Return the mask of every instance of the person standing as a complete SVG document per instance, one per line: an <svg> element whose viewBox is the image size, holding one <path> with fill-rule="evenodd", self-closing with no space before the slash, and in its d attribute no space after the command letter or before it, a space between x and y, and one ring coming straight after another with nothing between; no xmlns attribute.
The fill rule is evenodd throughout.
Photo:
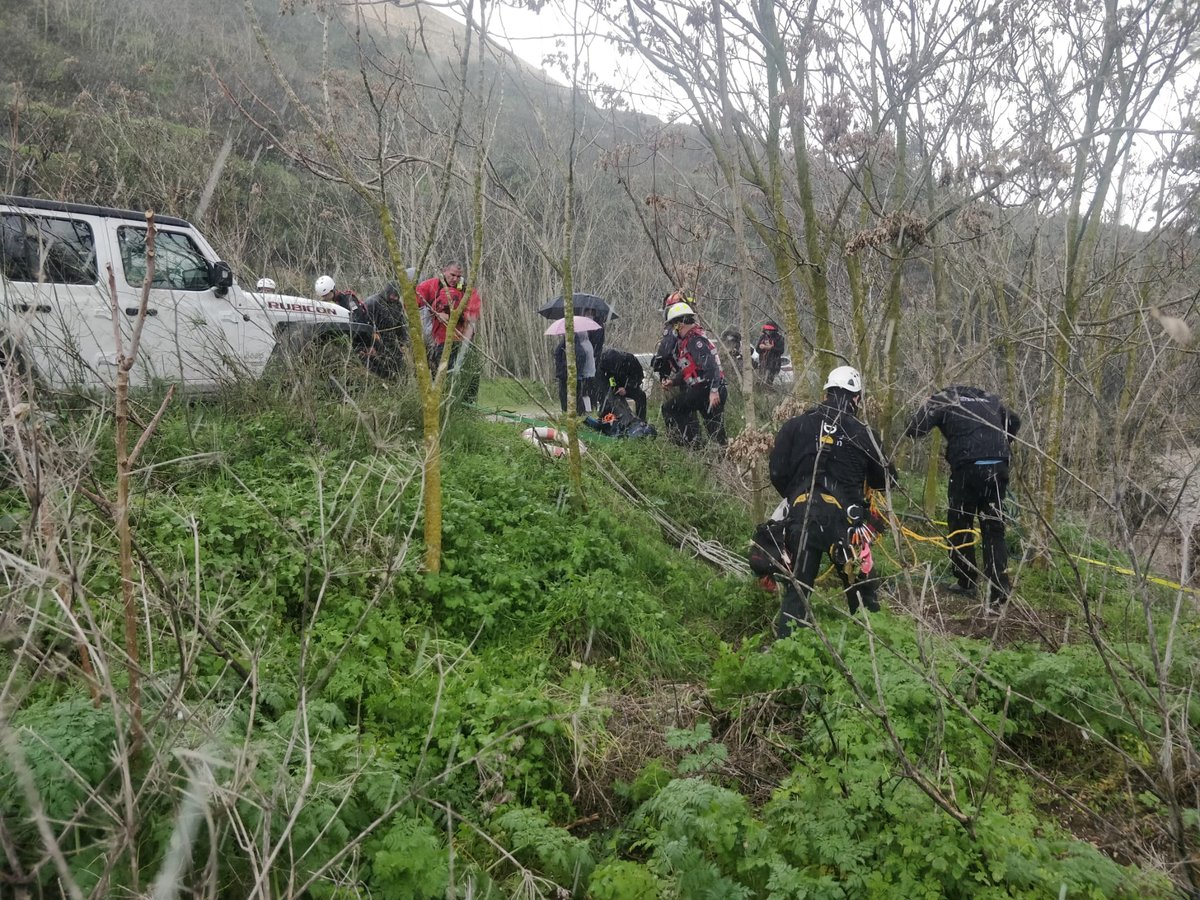
<svg viewBox="0 0 1200 900"><path fill-rule="evenodd" d="M757 359L758 368L763 374L767 385L773 384L780 371L786 342L781 331L775 322L768 320L763 326L755 348Z"/></svg>
<svg viewBox="0 0 1200 900"><path fill-rule="evenodd" d="M603 351L597 366L598 378L606 387L606 391L618 398L618 402L626 400L634 400L636 418L645 421L647 412L647 397L642 387L644 373L641 364L633 354L611 348Z"/></svg>
<svg viewBox="0 0 1200 900"><path fill-rule="evenodd" d="M594 347L588 337L588 333L584 333L576 346L576 363L578 379L577 391L582 395L584 410L589 413L596 408L592 398L592 388L596 379L597 365Z"/></svg>
<svg viewBox="0 0 1200 900"><path fill-rule="evenodd" d="M422 311L428 310L430 339L427 348L429 368L435 372L440 363L447 339L447 327L453 312L461 306L464 298L465 284L462 265L453 260L444 266L441 274L421 282L416 287L418 304ZM458 371L468 349L481 313L482 301L478 291L473 289L461 313L456 329L455 342L448 365L451 370ZM472 402L478 390L478 376L476 375L467 389L466 400Z"/></svg>
<svg viewBox="0 0 1200 900"><path fill-rule="evenodd" d="M667 310L667 323L674 331L677 339L674 350L673 370L670 376L660 381L664 389L679 388L663 404L663 418L672 440L683 446L694 447L699 441L698 413L703 420L709 440L720 445L727 444L723 418L727 389L718 351L699 326L694 310L688 303L677 302Z"/></svg>
<svg viewBox="0 0 1200 900"><path fill-rule="evenodd" d="M828 373L824 399L815 407L786 421L776 436L769 460L769 474L773 486L788 503L786 538L793 567L791 576L783 592L775 632L781 639L808 621L808 601L823 557L828 553L841 579L851 614L864 605L870 612L879 611L878 580L868 569L852 577L845 569L857 559L860 545L853 539L872 528L865 489L884 489L894 471L883 455L878 434L857 418L863 390L862 375L851 366L839 366Z"/></svg>
<svg viewBox="0 0 1200 900"><path fill-rule="evenodd" d="M371 347L362 354L370 370L387 377L398 377L404 370L404 359L408 344L408 326L399 287L395 282L389 282L381 291L366 298L359 314L352 313L352 320L362 320L373 328L373 341Z"/></svg>
<svg viewBox="0 0 1200 900"><path fill-rule="evenodd" d="M277 286L275 281L268 277L258 278L256 285L256 291L259 293L275 293L277 290Z"/></svg>
<svg viewBox="0 0 1200 900"><path fill-rule="evenodd" d="M664 296L662 302L662 309L664 320L664 329L658 345L650 361L650 367L660 380L671 378L675 374L674 361L675 350L678 339L675 329L667 319L668 311L677 303L685 303L695 309L695 299L686 297L682 290L677 290Z"/></svg>
<svg viewBox="0 0 1200 900"><path fill-rule="evenodd" d="M364 303L354 291L349 289L338 289L332 276L322 275L314 282L314 292L319 300L336 304L347 310L352 323L365 323L368 321ZM377 351L377 335L373 330L369 336L358 332L354 334L352 339L354 350L365 363L369 363Z"/></svg>
<svg viewBox="0 0 1200 900"><path fill-rule="evenodd" d="M907 437L921 438L935 428L940 429L946 441L945 456L950 468L947 520L949 530L950 560L956 583L950 591L973 597L982 579L977 567L972 529L978 517L983 558L983 575L989 588L988 609L995 612L1007 601L1010 591L1007 564L1008 559L1003 511L1009 478L1010 445L1021 425L1020 417L1004 406L998 396L978 387L952 385L932 395L915 414L903 434Z"/></svg>
<svg viewBox="0 0 1200 900"><path fill-rule="evenodd" d="M722 332L721 337L721 341L724 348L727 351L739 370L743 363L743 355L741 347L742 341L742 336L740 330L731 327Z"/></svg>
<svg viewBox="0 0 1200 900"><path fill-rule="evenodd" d="M315 279L314 290L317 298L323 301L335 303L354 314L356 310L361 311L362 302L355 291L348 289L338 289L335 281L331 276L323 275Z"/></svg>
<svg viewBox="0 0 1200 900"><path fill-rule="evenodd" d="M583 333L575 333L574 340L576 371L576 413L581 415L586 411L590 411L590 400L585 394L585 383L583 373L586 365L585 358L591 346ZM567 410L567 381L568 373L566 353L566 339L565 335L554 350L555 372L561 409L564 414Z"/></svg>
<svg viewBox="0 0 1200 900"><path fill-rule="evenodd" d="M580 310L581 314L591 318L599 324L600 328L589 331L585 334L591 346L593 363L597 370L597 374L588 381L585 387L592 404L592 409L599 409L607 392L607 385L600 377L598 371L598 365L604 349L607 314L601 314L597 309L585 308Z"/></svg>

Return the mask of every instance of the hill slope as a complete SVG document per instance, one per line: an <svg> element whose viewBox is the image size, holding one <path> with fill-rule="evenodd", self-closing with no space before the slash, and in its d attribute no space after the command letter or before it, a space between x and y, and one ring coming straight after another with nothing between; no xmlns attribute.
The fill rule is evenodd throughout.
<svg viewBox="0 0 1200 900"><path fill-rule="evenodd" d="M88 555L74 599L90 616L78 628L26 568L6 598L5 752L0 787L17 877L30 887L66 877L96 897L164 875L186 891L241 898L263 882L282 894L442 897L451 889L618 898L641 896L1041 896L1168 897L1168 880L1151 869L1126 868L1070 835L1064 825L1103 843L1123 863L1150 860L1161 840L1135 757L1126 753L1153 717L1131 722L1121 692L1136 691L1134 672L1113 683L1089 644L1026 630L1017 618L983 639L946 636L921 601L927 563L902 560L903 546L881 543L891 611L850 620L833 590L819 589L818 630L763 647L776 600L745 580L722 577L659 539L651 510L736 548L750 524L704 468L655 442L593 442L586 514L563 505L563 470L504 426L455 409L447 432L445 569L436 577L419 571L415 398L378 385L355 389L353 404L322 399L319 376L302 392L247 385L206 403L172 409L148 449L135 526L146 620L145 750L111 756L125 729L108 702L92 707L75 640L86 636L101 696L124 706L124 667L110 633L119 578L105 508L83 501L55 521L64 559ZM81 474L100 496L111 494L111 432L83 409L44 422L38 441L55 491L78 497ZM17 774L22 759L56 833L66 870L48 865L39 813ZM646 494L648 509L612 492L600 470L620 470ZM45 538L5 532L6 552L29 560ZM188 803L202 803L208 824L196 834L186 823ZM30 517L27 493L8 487L4 504Z"/></svg>

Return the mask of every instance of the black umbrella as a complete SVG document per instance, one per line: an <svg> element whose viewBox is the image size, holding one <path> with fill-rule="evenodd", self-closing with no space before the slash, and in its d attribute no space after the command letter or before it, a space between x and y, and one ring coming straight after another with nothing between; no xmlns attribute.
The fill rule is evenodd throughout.
<svg viewBox="0 0 1200 900"><path fill-rule="evenodd" d="M610 321L619 318L618 314L612 310L607 301L597 295L585 293L573 293L573 310L576 315L588 315L600 322ZM537 311L540 315L549 319L559 319L564 317L564 301L562 295L545 302Z"/></svg>

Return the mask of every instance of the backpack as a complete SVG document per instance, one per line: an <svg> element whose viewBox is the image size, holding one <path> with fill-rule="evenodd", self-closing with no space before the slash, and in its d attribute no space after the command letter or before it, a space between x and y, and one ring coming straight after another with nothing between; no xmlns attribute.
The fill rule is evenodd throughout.
<svg viewBox="0 0 1200 900"><path fill-rule="evenodd" d="M654 427L630 414L629 420L623 420L612 412L605 414L601 417L589 416L584 419L584 424L606 436L617 437L654 437L658 434Z"/></svg>
<svg viewBox="0 0 1200 900"><path fill-rule="evenodd" d="M657 433L654 427L635 416L624 399L617 395L610 389L600 407L598 417L587 417L585 424L606 435L617 437L654 437Z"/></svg>
<svg viewBox="0 0 1200 900"><path fill-rule="evenodd" d="M657 437L657 432L654 426L641 420L635 419L634 423L626 428L624 432L624 436L633 438L640 437Z"/></svg>

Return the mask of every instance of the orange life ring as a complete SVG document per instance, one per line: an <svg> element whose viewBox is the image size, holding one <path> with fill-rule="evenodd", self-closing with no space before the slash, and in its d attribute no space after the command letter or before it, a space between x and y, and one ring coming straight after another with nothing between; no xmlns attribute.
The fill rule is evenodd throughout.
<svg viewBox="0 0 1200 900"><path fill-rule="evenodd" d="M560 458L568 453L569 436L565 430L544 426L538 426L525 429L521 436L531 443L537 446L545 453L554 458ZM586 453L586 446L579 441L580 453Z"/></svg>

